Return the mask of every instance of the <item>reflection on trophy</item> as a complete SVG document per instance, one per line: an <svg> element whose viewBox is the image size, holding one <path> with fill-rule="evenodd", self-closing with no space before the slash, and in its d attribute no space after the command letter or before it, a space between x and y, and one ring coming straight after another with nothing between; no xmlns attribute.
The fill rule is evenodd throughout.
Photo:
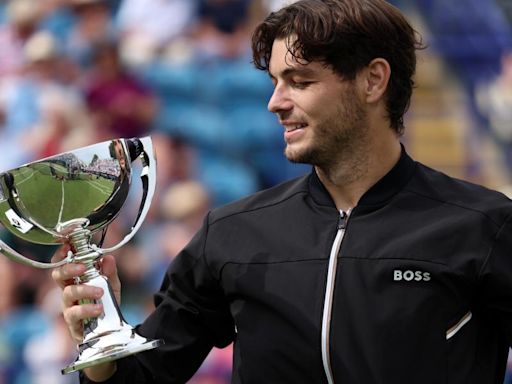
<svg viewBox="0 0 512 384"><path fill-rule="evenodd" d="M155 161L152 142L149 137L138 139L117 139L96 144L30 163L0 174L0 222L13 234L28 242L50 245L69 243L71 247L66 259L56 263L44 263L27 258L0 240L0 252L10 259L20 263L39 268L53 268L72 262L84 263L88 270L75 282L100 287L106 292L100 300L104 307L104 315L84 321L84 338L79 347L79 355L75 362L62 370L64 374L154 348L163 343L163 340L150 340L139 335L123 318L106 278L100 274L96 266L101 255L116 250L128 242L139 229L148 211L155 188ZM115 247L101 248L102 244L91 244L93 234L101 230L104 234L108 224L118 215L127 198L131 183L132 167L131 163L138 159L142 163L140 175L143 191L138 214L130 231Z"/></svg>

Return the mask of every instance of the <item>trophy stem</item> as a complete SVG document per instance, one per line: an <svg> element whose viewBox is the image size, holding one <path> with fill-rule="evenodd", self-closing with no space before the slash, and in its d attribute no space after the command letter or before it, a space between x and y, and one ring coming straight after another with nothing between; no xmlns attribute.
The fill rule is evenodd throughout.
<svg viewBox="0 0 512 384"><path fill-rule="evenodd" d="M104 293L100 300L82 300L80 304L93 303L102 303L104 310L103 314L96 318L91 318L83 320L84 335L83 340L79 347L79 356L74 362L62 370L63 374L71 373L95 365L116 360L135 353L155 348L162 344L164 340L156 340L148 339L137 334L134 328L127 323L124 319L107 278L100 274L95 264L100 254L89 243L91 235L90 231L84 228L75 228L68 237L72 246L75 251L73 261L85 264L87 268L85 273L76 279L74 282L102 288Z"/></svg>
<svg viewBox="0 0 512 384"><path fill-rule="evenodd" d="M71 245L74 250L73 255L74 253L73 261L83 263L87 268L85 273L79 277L77 283L83 282L87 282L99 276L100 275L95 265L96 261L100 255L100 252L94 250L90 245L91 231L82 227L77 227L68 236Z"/></svg>

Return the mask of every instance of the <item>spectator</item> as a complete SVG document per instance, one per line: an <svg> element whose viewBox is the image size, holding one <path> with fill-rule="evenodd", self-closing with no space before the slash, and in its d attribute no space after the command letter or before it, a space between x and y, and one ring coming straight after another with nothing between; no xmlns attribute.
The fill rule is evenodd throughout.
<svg viewBox="0 0 512 384"><path fill-rule="evenodd" d="M60 371L62 367L74 361L75 349L73 345L70 341L66 325L59 307L58 298L58 292L55 288L51 289L47 285L42 287L39 293L38 304L39 309L45 318L46 327L44 331L40 332L29 338L23 350L24 361L27 365L28 383L33 384L69 384L76 383L78 376L76 373L63 376Z"/></svg>
<svg viewBox="0 0 512 384"><path fill-rule="evenodd" d="M512 71L512 53L507 53L502 56L500 74L491 80L480 84L477 88L476 95L477 105L481 114L486 118L489 123L490 130L502 150L507 168L512 175Z"/></svg>
<svg viewBox="0 0 512 384"><path fill-rule="evenodd" d="M108 2L104 0L68 0L72 11L75 17L75 21L74 25L69 32L65 46L66 53L79 65L84 69L90 66L94 47L104 41L111 40L117 38L117 31L114 25L110 7Z"/></svg>
<svg viewBox="0 0 512 384"><path fill-rule="evenodd" d="M2 107L5 118L1 146L7 156L3 156L2 163L4 170L34 159L47 156L90 143L92 127L80 92L73 86L60 81L59 65L61 58L57 48L55 39L48 32L38 32L29 39L24 48L24 56L25 60L23 76L19 76L8 82L3 83L3 98Z"/></svg>
<svg viewBox="0 0 512 384"><path fill-rule="evenodd" d="M72 84L66 83L67 78L61 78L62 73L66 73L66 68L69 63L59 50L57 46L57 40L47 32L41 32L34 35L27 43L25 50L27 61L27 73L28 79L36 88L39 111L39 121L31 130L29 136L24 139L26 144L32 148L36 157L46 157L86 145L91 143L92 123L87 113L84 100L78 88Z"/></svg>
<svg viewBox="0 0 512 384"><path fill-rule="evenodd" d="M133 37L146 39L150 41L152 45L159 49L163 47L174 39L181 36L187 32L195 22L196 9L198 0L169 0L165 1L145 0L126 0L121 3L116 19L116 25L123 39L129 39Z"/></svg>
<svg viewBox="0 0 512 384"><path fill-rule="evenodd" d="M85 84L85 94L88 105L94 120L98 140L104 140L117 137L130 137L143 136L150 131L157 107L157 101L149 89L135 77L128 73L124 68L119 56L117 43L109 41L103 41L95 46L93 52L93 63L88 77Z"/></svg>
<svg viewBox="0 0 512 384"><path fill-rule="evenodd" d="M290 166L282 158L282 139L276 120L264 107L272 88L264 74L254 70L250 64L248 34L251 23L250 2L243 0L231 1L202 1L199 8L199 21L196 28L186 41L178 40L171 43L164 54L157 60L141 69L142 75L162 99L162 106L155 125L157 130L189 145L194 151L196 156L195 177L205 185L212 197L212 204L216 206L268 186L291 175L295 169L302 168Z"/></svg>
<svg viewBox="0 0 512 384"><path fill-rule="evenodd" d="M36 31L41 15L38 0L10 0L7 6L7 24L0 27L0 51L2 54L0 57L0 80L5 80L5 76L16 75L22 67L24 62L24 55L23 48L28 38Z"/></svg>

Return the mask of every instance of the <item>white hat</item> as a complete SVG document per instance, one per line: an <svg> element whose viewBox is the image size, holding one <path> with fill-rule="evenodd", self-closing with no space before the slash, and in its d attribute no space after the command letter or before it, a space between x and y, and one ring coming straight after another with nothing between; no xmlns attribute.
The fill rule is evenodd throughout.
<svg viewBox="0 0 512 384"><path fill-rule="evenodd" d="M36 22L39 18L40 14L40 9L39 2L34 0L11 0L7 7L7 14L8 20L14 24L23 24L32 23Z"/></svg>
<svg viewBox="0 0 512 384"><path fill-rule="evenodd" d="M161 206L163 214L167 219L182 220L195 214L204 209L208 205L209 197L204 187L199 182L193 181L182 181L174 184L166 191L162 198Z"/></svg>
<svg viewBox="0 0 512 384"><path fill-rule="evenodd" d="M35 62L43 60L47 60L55 57L58 53L56 40L52 34L46 31L42 31L36 33L30 37L27 41L24 49L25 57L28 62Z"/></svg>

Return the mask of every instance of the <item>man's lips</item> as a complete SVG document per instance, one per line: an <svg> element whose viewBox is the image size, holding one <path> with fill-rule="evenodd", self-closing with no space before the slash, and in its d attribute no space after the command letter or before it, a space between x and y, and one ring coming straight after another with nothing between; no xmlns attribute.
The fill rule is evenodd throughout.
<svg viewBox="0 0 512 384"><path fill-rule="evenodd" d="M305 129L308 125L306 123L286 121L281 122L285 130L284 133L284 138L287 143L290 143L300 138L305 131Z"/></svg>
<svg viewBox="0 0 512 384"><path fill-rule="evenodd" d="M280 124L285 128L285 132L290 132L307 127L307 123L295 122L284 121Z"/></svg>

